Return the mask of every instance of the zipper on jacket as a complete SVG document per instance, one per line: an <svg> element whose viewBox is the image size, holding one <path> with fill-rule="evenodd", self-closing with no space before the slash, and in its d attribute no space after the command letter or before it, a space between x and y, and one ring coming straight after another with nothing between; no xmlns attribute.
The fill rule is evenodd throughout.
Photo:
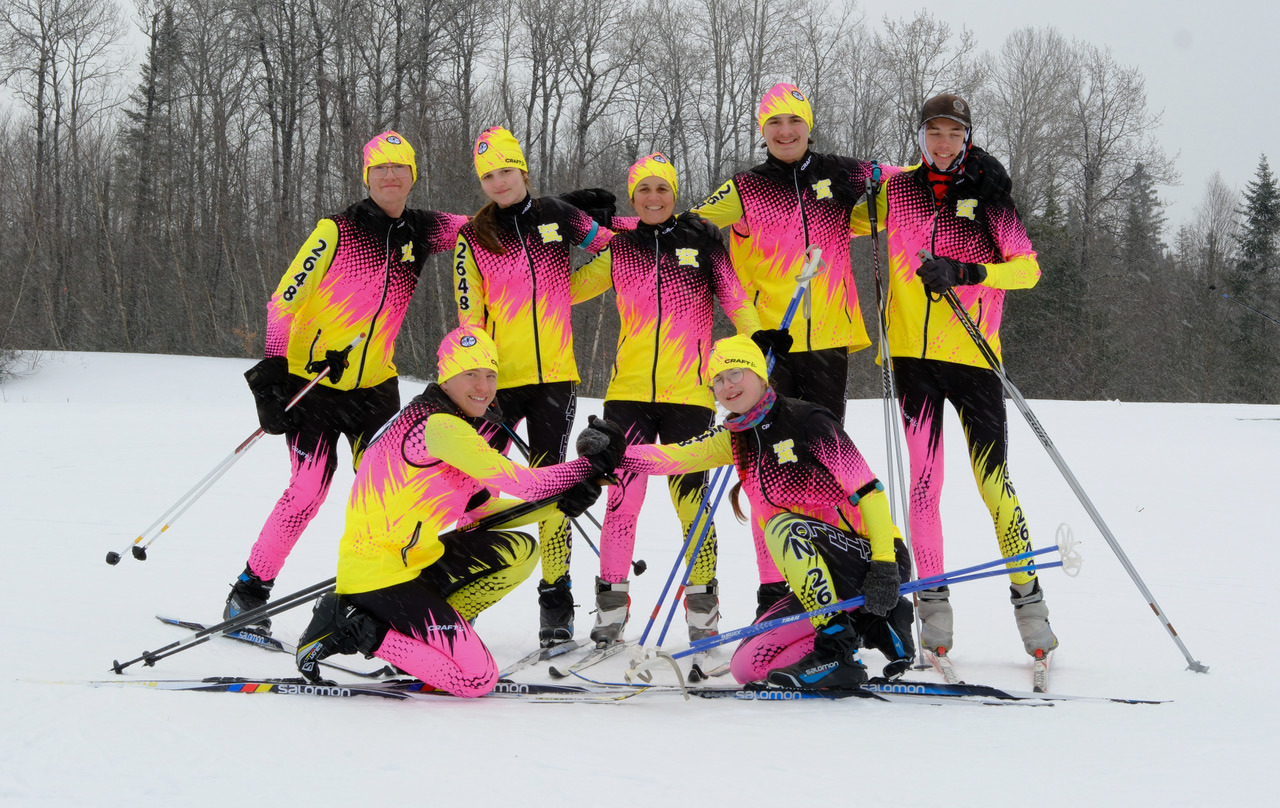
<svg viewBox="0 0 1280 808"><path fill-rule="evenodd" d="M402 562L405 567L408 567L407 554L418 544L419 540L422 523L420 520L416 525L414 530L407 544L402 548L401 552Z"/></svg>
<svg viewBox="0 0 1280 808"><path fill-rule="evenodd" d="M793 181L798 198L805 249L805 255L807 255L810 244L809 234L807 226L807 218L804 205L802 192L799 186L798 170L793 167ZM806 318L806 325L805 329L806 333L806 350L812 350L812 322L810 318Z"/></svg>
<svg viewBox="0 0 1280 808"><path fill-rule="evenodd" d="M391 272L392 254L390 245L392 233L395 227L394 221L388 230L385 243L386 259L383 290L379 305L371 319L367 337L364 342L354 388L359 388L362 378L368 351L373 339L377 320L385 305L387 297Z"/></svg>
<svg viewBox="0 0 1280 808"><path fill-rule="evenodd" d="M520 231L518 219L513 219L513 223L530 271L531 279L531 306L533 329L535 359L539 383L543 383L540 348L540 337L538 325L537 288L537 278L536 271L523 236Z"/></svg>
<svg viewBox="0 0 1280 808"><path fill-rule="evenodd" d="M657 314L655 324L654 349L653 361L651 367L651 402L656 402L656 375L659 358L660 340L662 321L661 283L661 261L659 235L655 230L655 285L657 308Z"/></svg>
<svg viewBox="0 0 1280 808"><path fill-rule="evenodd" d="M921 354L920 358L925 360L927 351L928 339L929 321L931 310L932 298L930 293L926 286L925 293L925 302L926 304L923 328ZM931 227L930 242L930 255L935 257L936 241L936 232L938 221L938 209L935 205L935 210Z"/></svg>

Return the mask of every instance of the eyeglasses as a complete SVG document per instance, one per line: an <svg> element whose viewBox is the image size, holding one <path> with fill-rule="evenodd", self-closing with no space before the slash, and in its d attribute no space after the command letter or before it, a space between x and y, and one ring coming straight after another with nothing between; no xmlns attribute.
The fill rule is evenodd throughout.
<svg viewBox="0 0 1280 808"><path fill-rule="evenodd" d="M411 176L412 172L411 166L405 165L400 165L382 164L368 168L370 177L383 178L390 174L399 177L406 177Z"/></svg>
<svg viewBox="0 0 1280 808"><path fill-rule="evenodd" d="M723 387L726 382L735 385L741 383L745 370L744 368L732 368L719 374L714 378L711 386L715 392L719 392Z"/></svg>

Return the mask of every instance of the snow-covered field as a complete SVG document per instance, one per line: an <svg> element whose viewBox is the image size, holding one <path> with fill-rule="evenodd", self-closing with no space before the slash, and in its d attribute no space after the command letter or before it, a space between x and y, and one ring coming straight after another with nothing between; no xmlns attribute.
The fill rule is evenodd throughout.
<svg viewBox="0 0 1280 808"><path fill-rule="evenodd" d="M1280 407L1032 401L1033 408L1189 648L1212 672L1195 675L1151 612L1031 432L1011 406L1011 471L1038 544L1048 544L1060 522L1071 524L1086 560L1078 579L1050 570L1042 578L1062 646L1054 662L1053 691L1173 700L1157 706L1062 702L1050 708L881 704L864 701L769 703L692 700L652 694L614 705L534 704L501 700L408 702L258 697L87 687L84 682L112 678L109 665L183 636L153 619L158 612L211 622L288 473L281 438L266 438L152 547L149 561L104 564L256 427L242 360L107 354L46 354L38 372L0 388L0 521L5 527L0 641L0 803L7 805L495 805L644 804L659 798L689 805L1203 805L1267 805L1280 699L1268 681L1280 663L1271 635L1278 556L1274 530ZM967 681L1029 690L1029 668L1016 633L1003 578L956 586L957 662ZM944 506L951 569L997 556L989 520L973 487L957 421L947 433L949 483ZM220 640L125 675L129 678L293 675L291 659ZM638 636L681 541L663 483L654 480L636 548L651 570L634 581L631 636ZM283 570L276 592L287 593L332 575L351 469L343 468L328 501ZM723 507L717 524L721 532L722 629L743 625L753 614L755 582L748 532ZM482 617L478 627L501 665L536 644L536 595L530 582ZM876 469L885 466L880 401L851 401L848 429ZM589 629L594 554L580 541L573 561L580 639ZM277 634L296 637L310 614L302 608L276 618ZM580 423L601 404L581 401ZM406 402L421 384L402 380ZM620 677L620 661L600 673ZM540 682L544 671L519 675Z"/></svg>

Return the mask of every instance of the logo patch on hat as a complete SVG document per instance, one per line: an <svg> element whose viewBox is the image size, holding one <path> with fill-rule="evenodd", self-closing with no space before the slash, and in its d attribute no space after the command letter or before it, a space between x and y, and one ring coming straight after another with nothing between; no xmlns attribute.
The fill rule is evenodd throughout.
<svg viewBox="0 0 1280 808"><path fill-rule="evenodd" d="M804 96L800 91L796 90L792 90L791 95L796 99L802 101L806 100Z"/></svg>
<svg viewBox="0 0 1280 808"><path fill-rule="evenodd" d="M473 347L477 342L476 338L468 335L469 336L463 336L459 341L460 346L466 348Z"/></svg>
<svg viewBox="0 0 1280 808"><path fill-rule="evenodd" d="M665 163L667 162L664 156L660 154L653 154L652 159L656 162L661 163Z"/></svg>
<svg viewBox="0 0 1280 808"><path fill-rule="evenodd" d="M477 148L477 154L484 154L488 149L490 145L486 142L481 142Z"/></svg>
<svg viewBox="0 0 1280 808"><path fill-rule="evenodd" d="M957 99L953 101L953 108L959 113L965 113L965 104L961 100Z"/></svg>
<svg viewBox="0 0 1280 808"><path fill-rule="evenodd" d="M401 139L395 136L388 136L386 139L388 143L398 145L402 143Z"/></svg>

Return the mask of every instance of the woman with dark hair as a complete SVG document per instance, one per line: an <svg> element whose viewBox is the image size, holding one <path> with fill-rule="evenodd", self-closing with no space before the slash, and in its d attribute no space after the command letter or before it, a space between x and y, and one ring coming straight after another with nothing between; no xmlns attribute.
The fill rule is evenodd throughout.
<svg viewBox="0 0 1280 808"><path fill-rule="evenodd" d="M716 299L739 331L765 342L772 338L790 339L784 332L762 332L754 308L748 303L717 231L691 216L674 216L678 187L676 171L664 154L657 153L639 159L628 172L628 196L640 219L634 230L618 234L604 252L574 274L572 281L575 304L614 288L620 324L617 353L604 405L604 417L624 429L630 443L680 443L708 430L715 414L707 371ZM629 615L629 574L638 520L648 479L624 472L610 489L601 538L601 570L596 582L596 621L590 637L600 646L619 642ZM710 525L685 591L686 618L690 639L700 639L718 632L719 610L715 529ZM703 472L668 478L670 493L684 536L689 532L702 506L706 477Z"/></svg>
<svg viewBox="0 0 1280 808"><path fill-rule="evenodd" d="M520 421L527 421L532 467L562 463L576 409L575 385L579 379L573 350L570 279L570 248L579 248L594 254L604 249L614 234L580 209L554 197L539 198L533 194L524 155L516 138L503 127L490 127L477 138L473 154L476 171L488 203L459 231L455 251L454 289L460 324L483 328L496 342L503 370L496 398L505 420L489 433L492 445L505 452ZM572 640L574 608L569 571L571 540L564 514L552 514L540 524L542 579L538 587L540 610L540 641L544 647Z"/></svg>

